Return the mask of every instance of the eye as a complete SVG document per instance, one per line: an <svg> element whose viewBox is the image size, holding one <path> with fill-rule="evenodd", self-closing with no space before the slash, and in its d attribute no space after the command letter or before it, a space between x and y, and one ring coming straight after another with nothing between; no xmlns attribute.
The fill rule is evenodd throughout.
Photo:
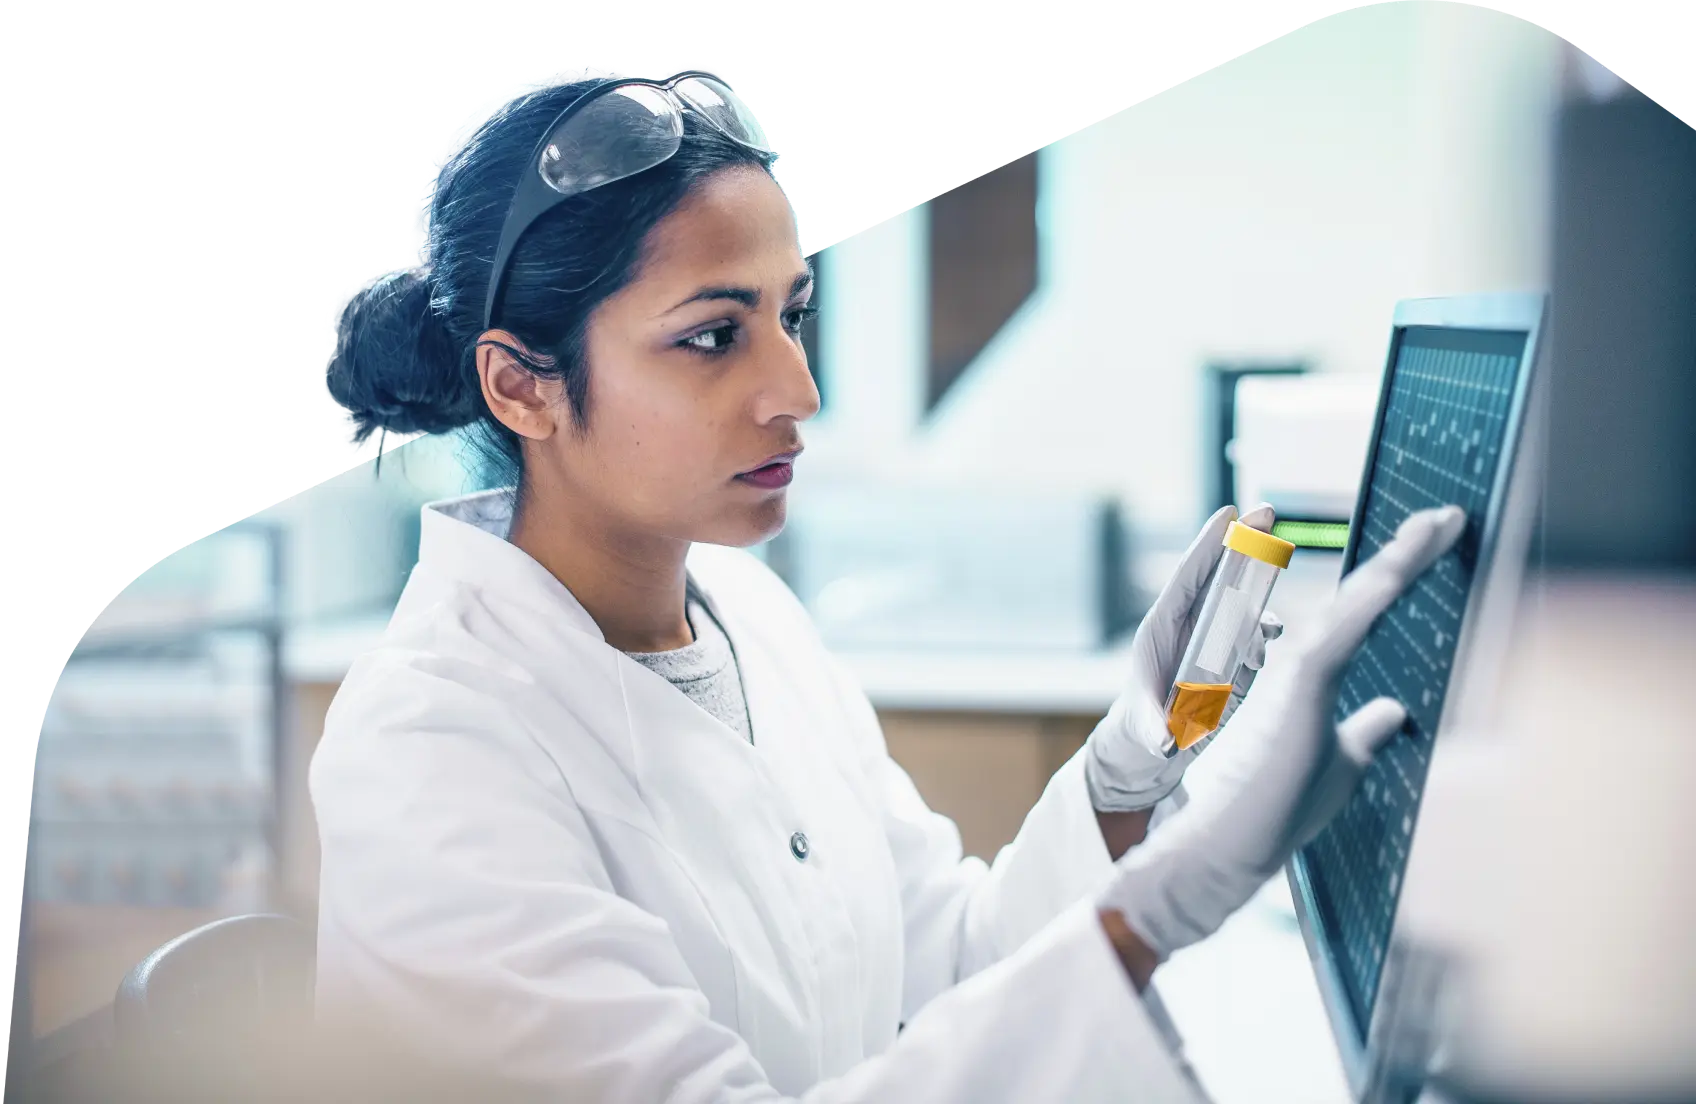
<svg viewBox="0 0 1696 1104"><path fill-rule="evenodd" d="M733 342L737 327L729 322L692 335L679 342L681 346L700 353L717 354L727 351Z"/></svg>
<svg viewBox="0 0 1696 1104"><path fill-rule="evenodd" d="M811 305L804 305L790 310L784 314L784 326L791 334L798 335L807 321L818 314L818 308Z"/></svg>

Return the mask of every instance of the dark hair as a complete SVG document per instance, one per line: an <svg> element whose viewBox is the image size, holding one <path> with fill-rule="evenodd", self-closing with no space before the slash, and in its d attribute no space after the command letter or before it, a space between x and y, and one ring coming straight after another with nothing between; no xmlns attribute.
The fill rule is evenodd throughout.
<svg viewBox="0 0 1696 1104"><path fill-rule="evenodd" d="M544 129L569 103L602 82L586 80L548 88L516 99L485 123L439 173L431 203L425 263L421 268L385 276L352 298L340 317L336 350L326 373L330 393L353 417L358 442L376 431L442 433L467 427L494 483L519 484L523 474L519 437L493 417L482 395L475 359L491 265L513 192ZM567 199L532 224L512 254L494 324L518 337L523 349L507 349L526 369L543 378L563 380L575 426L588 418L588 370L582 344L592 310L634 279L646 235L706 177L734 164L769 168L772 158L740 145L686 114L682 144L675 155L659 166Z"/></svg>

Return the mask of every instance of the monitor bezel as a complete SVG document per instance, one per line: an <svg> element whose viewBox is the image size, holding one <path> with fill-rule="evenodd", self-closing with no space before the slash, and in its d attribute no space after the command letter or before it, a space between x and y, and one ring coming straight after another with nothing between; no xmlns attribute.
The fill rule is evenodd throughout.
<svg viewBox="0 0 1696 1104"><path fill-rule="evenodd" d="M1404 300L1396 305L1371 436L1339 574L1344 576L1355 566L1371 474L1376 463L1394 368L1406 330L1414 326L1526 333L1526 340L1504 435L1503 456L1492 482L1474 575L1456 644L1454 671L1459 676L1478 647L1481 608L1487 589L1477 583L1497 574L1492 571L1501 541L1504 515L1517 469L1521 466L1529 394L1540 365L1541 335L1547 311L1547 296L1540 293L1505 293ZM1304 854L1299 851L1287 865L1286 871L1297 919L1352 1095L1363 1101L1382 1078L1386 1008L1394 1001L1393 954L1388 953L1367 1026L1359 1025L1334 958L1325 949L1328 938L1319 912ZM1452 724L1469 682L1452 676L1439 716L1432 753ZM1394 943L1407 890L1405 882L1390 932ZM1417 821L1412 849L1418 848Z"/></svg>

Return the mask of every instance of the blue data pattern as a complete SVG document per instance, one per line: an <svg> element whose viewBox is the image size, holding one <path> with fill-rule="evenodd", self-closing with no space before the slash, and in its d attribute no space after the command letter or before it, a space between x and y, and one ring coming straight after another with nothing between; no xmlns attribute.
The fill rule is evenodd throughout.
<svg viewBox="0 0 1696 1104"><path fill-rule="evenodd" d="M1465 508L1469 521L1460 542L1378 621L1343 676L1338 719L1380 696L1392 696L1408 707L1409 722L1373 762L1352 802L1304 852L1304 861L1329 947L1364 1039L1377 993L1426 774L1478 554L1478 544L1504 447L1527 334L1408 328L1399 342L1367 487L1355 562L1364 562L1392 537L1405 516L1427 507L1455 504Z"/></svg>

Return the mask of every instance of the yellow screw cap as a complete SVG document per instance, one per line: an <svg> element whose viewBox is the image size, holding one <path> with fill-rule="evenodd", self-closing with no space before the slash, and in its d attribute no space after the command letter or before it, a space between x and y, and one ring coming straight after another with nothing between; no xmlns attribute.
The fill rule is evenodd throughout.
<svg viewBox="0 0 1696 1104"><path fill-rule="evenodd" d="M1296 545L1238 522L1232 522L1227 531L1223 544L1227 548L1282 569L1287 568Z"/></svg>

